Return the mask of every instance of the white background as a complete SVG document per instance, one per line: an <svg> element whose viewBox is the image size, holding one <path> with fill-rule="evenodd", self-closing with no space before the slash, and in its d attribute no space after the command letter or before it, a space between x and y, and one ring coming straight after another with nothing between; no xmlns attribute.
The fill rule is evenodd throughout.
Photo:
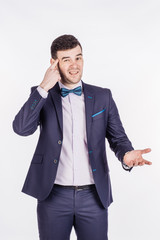
<svg viewBox="0 0 160 240"><path fill-rule="evenodd" d="M42 81L45 71L49 67L50 53L50 45L55 38L63 34L74 34L82 44L85 63L83 78L84 82L109 88L111 89L119 110L122 122L129 137L136 149L142 149L148 147L152 148L152 152L146 155L146 159L153 161L153 166L136 167L131 173L124 171L114 155L108 148L108 156L113 190L114 202L109 209L109 240L160 240L159 226L160 220L160 167L159 150L160 116L159 108L160 98L159 94L160 66L160 0L154 0L67 0L25 0L1 0L0 5L0 98L0 109L1 115L0 134L1 138L0 153L0 239L7 240L38 240L38 234L36 214L36 200L20 192L37 142L39 131L28 137L21 137L15 134L12 129L12 122L16 113L27 99L30 92L30 87L38 84ZM72 240L76 239L74 231L72 231Z"/></svg>

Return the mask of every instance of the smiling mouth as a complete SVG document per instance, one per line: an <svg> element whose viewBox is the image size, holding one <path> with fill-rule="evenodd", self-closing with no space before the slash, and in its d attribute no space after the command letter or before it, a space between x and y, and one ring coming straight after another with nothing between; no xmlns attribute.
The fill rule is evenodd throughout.
<svg viewBox="0 0 160 240"><path fill-rule="evenodd" d="M80 72L78 71L69 71L69 74L73 76L78 74Z"/></svg>

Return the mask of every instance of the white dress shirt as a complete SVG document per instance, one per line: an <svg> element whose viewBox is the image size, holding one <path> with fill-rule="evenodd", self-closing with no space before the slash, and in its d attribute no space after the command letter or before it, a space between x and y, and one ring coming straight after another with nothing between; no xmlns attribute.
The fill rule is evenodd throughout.
<svg viewBox="0 0 160 240"><path fill-rule="evenodd" d="M55 181L56 184L65 185L71 185L76 186L83 185L94 184L94 182L90 164L87 143L86 128L85 105L84 100L84 96L83 91L81 97L73 93L69 93L66 97L62 97L63 126L63 139L62 146L57 173ZM48 93L43 89L39 86L37 89L41 96L45 98L47 97ZM60 88L68 88L60 82L59 83ZM73 88L80 86L82 87L82 82L81 81Z"/></svg>

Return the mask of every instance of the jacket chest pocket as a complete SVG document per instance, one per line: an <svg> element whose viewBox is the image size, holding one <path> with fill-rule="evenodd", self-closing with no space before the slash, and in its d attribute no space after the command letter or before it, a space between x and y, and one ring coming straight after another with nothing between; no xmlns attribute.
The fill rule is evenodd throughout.
<svg viewBox="0 0 160 240"><path fill-rule="evenodd" d="M106 110L105 108L101 110L102 111L96 112L96 113L92 115L92 121L98 120L99 119L104 118L104 114Z"/></svg>

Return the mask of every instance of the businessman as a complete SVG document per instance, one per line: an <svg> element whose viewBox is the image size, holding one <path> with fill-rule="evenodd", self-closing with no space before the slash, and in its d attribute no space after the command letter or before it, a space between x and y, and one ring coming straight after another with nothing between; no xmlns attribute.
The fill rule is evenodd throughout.
<svg viewBox="0 0 160 240"><path fill-rule="evenodd" d="M37 213L39 233L40 240L69 240L72 227L74 227L78 240L107 240L108 224L108 207L112 201L112 194L105 145L105 138L107 138L111 148L119 160L125 170L129 171L135 166L149 165L152 163L144 159L142 155L151 151L149 148L141 150L134 150L125 132L119 117L118 111L110 90L106 88L99 87L87 84L82 81L83 63L83 53L81 44L73 35L62 35L54 40L51 46L51 55L50 66L47 70L43 80L39 85L31 89L31 93L28 99L16 116L13 122L13 128L16 133L23 136L27 136L33 134L39 125L40 129L40 135L22 191L27 194L37 198Z"/></svg>

